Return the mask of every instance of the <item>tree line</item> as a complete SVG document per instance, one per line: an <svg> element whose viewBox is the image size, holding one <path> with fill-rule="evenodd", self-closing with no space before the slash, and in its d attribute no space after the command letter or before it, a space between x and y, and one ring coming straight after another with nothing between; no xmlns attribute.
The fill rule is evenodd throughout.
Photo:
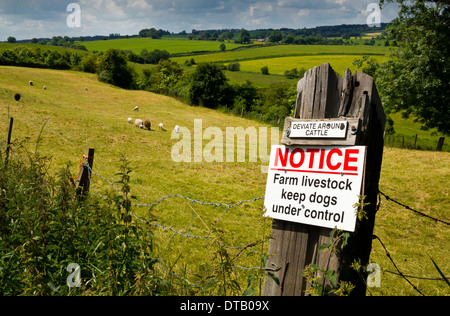
<svg viewBox="0 0 450 316"><path fill-rule="evenodd" d="M232 41L239 43L249 43L253 40L260 39L266 39L270 42L285 42L293 44L322 44L326 43L335 44L343 44L335 41L338 39L348 40L352 37L360 37L369 32L380 32L384 31L388 24L382 23L379 28L371 28L365 24L326 26L322 26L311 28L294 29L290 28L271 29L273 28L252 30L240 29L218 29L198 30L194 29L189 33L184 30L178 33L174 33L167 30L157 29L153 27L142 29L136 35L122 35L118 33L112 33L108 35L84 36L70 38L66 36L56 36L52 38L44 38L19 41L25 43L29 42L39 44L47 45L63 46L75 48L71 45L83 45L77 42L93 41L128 38L135 38L139 37L143 38L160 39L164 36L185 36L191 40ZM15 43L16 39L10 35L7 42Z"/></svg>

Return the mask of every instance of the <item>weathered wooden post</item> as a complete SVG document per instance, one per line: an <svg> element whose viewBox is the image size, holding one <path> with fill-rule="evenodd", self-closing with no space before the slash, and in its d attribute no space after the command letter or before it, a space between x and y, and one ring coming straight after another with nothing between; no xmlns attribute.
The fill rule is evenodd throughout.
<svg viewBox="0 0 450 316"><path fill-rule="evenodd" d="M89 191L90 181L90 173L87 166L85 164L87 163L92 170L93 166L94 156L95 150L91 148L88 151L88 155L84 157L83 155L81 168L75 185L78 198L79 197L86 197Z"/></svg>
<svg viewBox="0 0 450 316"><path fill-rule="evenodd" d="M361 72L356 72L353 76L348 69L341 78L327 63L308 71L298 84L298 95L294 118L286 118L282 142L288 149L278 148L277 153L272 147L271 166L276 165L279 169L269 167L268 183L271 187L266 192L266 216L274 217L273 228L273 237L269 249L269 258L266 268L279 269L275 274L279 281L279 285L270 277L264 286L263 295L270 296L303 296L309 287L302 273L307 265L314 264L337 272L338 281L350 281L355 287L351 294L356 295L365 295L366 289L365 279L349 266L357 259L363 267L368 264L372 242L372 237L377 207L378 188L384 140L385 114L373 78ZM333 226L352 232L347 244L338 255L318 250L321 245L329 242L329 236ZM356 222L355 206L345 209L335 209L359 199L357 191L360 184L360 196L365 196L364 203L369 203L364 209L367 218ZM353 217L353 224L344 224L344 214L346 222ZM361 177L360 183L356 180L357 176Z"/></svg>

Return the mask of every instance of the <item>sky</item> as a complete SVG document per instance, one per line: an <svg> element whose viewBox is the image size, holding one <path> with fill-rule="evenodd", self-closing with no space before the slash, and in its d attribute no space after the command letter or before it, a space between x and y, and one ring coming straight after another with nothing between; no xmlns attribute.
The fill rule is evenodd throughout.
<svg viewBox="0 0 450 316"><path fill-rule="evenodd" d="M119 33L123 35L135 35L142 29L152 27L178 33L184 30L189 33L194 29L198 30L234 28L239 29L244 28L250 30L269 28L277 29L282 28L298 28L328 25L355 24L365 24L370 13L367 8L370 3L378 4L378 0L217 0L54 0L0 0L0 41L4 41L11 35L18 40L35 38L52 37L57 35L73 37ZM388 22L396 17L398 10L395 4L389 4L381 13L381 22ZM72 3L79 4L80 11L67 11L68 5ZM72 15L69 23L67 22L69 15Z"/></svg>

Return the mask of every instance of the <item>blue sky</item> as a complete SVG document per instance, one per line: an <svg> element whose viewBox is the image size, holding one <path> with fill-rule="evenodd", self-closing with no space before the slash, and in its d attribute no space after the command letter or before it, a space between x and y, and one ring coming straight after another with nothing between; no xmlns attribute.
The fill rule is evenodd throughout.
<svg viewBox="0 0 450 316"><path fill-rule="evenodd" d="M372 0L245 0L80 0L0 0L0 41L6 40L8 36L13 36L20 40L58 35L65 36L107 35L111 33L119 33L123 35L137 34L141 29L153 27L174 32L185 30L189 32L193 29L245 28L249 30L263 28L297 28L346 24L365 24L370 13L366 10L369 3L379 3ZM79 3L81 10L81 28L69 28L66 23L69 13L66 6L71 3ZM397 6L390 4L381 11L382 22L388 22L397 16Z"/></svg>

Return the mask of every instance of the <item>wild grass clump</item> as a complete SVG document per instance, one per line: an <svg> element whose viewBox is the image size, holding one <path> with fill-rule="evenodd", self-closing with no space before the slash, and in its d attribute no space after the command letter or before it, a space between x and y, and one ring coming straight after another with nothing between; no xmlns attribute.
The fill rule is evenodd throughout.
<svg viewBox="0 0 450 316"><path fill-rule="evenodd" d="M136 222L130 213L129 168L124 159L119 175L123 194L105 201L91 196L83 200L76 196L73 180L67 167L62 169L56 178L51 177L48 172L45 158L35 155L15 153L6 164L2 153L0 157L0 295L160 295L169 293L169 285L162 281L155 269L158 260L152 254L153 247L152 232L144 223ZM80 266L81 276L81 287L68 287L67 282L70 273L66 269L72 262Z"/></svg>

